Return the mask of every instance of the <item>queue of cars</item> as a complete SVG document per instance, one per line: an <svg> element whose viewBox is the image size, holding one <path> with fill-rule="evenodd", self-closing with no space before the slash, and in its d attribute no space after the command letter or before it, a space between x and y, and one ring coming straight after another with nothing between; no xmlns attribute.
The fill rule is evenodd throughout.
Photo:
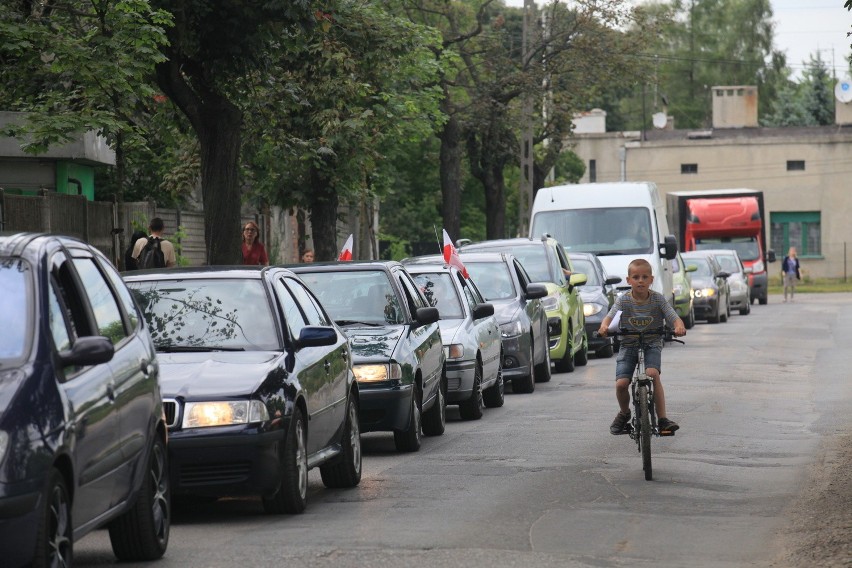
<svg viewBox="0 0 852 568"><path fill-rule="evenodd" d="M458 253L470 277L438 255L394 261L353 261L265 267L211 267L139 271L120 275L97 249L81 241L57 236L22 234L0 238L0 311L5 317L0 342L0 551L7 565L71 565L74 541L98 527L108 527L113 551L121 561L153 560L166 553L173 497L204 498L255 494L269 514L300 513L306 509L308 471L317 467L327 488L351 488L361 483L361 432L392 431L397 451L417 452L424 436L440 436L445 430L447 405L458 405L463 420L479 420L488 408L504 406L505 385L522 394L551 379L551 367L568 372L587 362L590 349L598 357L611 357L618 346L594 333L625 284L619 276L610 276L593 253L568 253L551 237L489 241L462 246ZM748 315L751 301L734 283L743 266L732 250L679 253L672 261L676 307L689 328L697 318L725 322L734 308Z"/></svg>

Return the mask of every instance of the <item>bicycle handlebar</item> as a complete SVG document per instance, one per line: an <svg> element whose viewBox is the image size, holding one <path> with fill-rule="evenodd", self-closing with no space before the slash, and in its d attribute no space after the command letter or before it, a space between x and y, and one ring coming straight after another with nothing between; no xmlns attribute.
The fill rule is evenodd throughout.
<svg viewBox="0 0 852 568"><path fill-rule="evenodd" d="M673 331L672 329L664 327L638 331L622 330L611 332L607 332L607 337L644 337L650 335L658 335L662 336L667 340L685 344L685 342L674 337ZM592 337L600 337L599 332L594 332Z"/></svg>

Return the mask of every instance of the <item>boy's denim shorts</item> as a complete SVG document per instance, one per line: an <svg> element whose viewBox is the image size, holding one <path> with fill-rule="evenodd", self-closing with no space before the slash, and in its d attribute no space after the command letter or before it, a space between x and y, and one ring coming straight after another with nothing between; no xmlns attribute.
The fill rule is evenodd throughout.
<svg viewBox="0 0 852 568"><path fill-rule="evenodd" d="M616 379L621 378L632 378L638 362L638 346L632 346L626 347L622 344L618 352L616 372ZM654 368L661 372L661 356L662 346L658 345L652 345L645 348L644 362L646 368Z"/></svg>

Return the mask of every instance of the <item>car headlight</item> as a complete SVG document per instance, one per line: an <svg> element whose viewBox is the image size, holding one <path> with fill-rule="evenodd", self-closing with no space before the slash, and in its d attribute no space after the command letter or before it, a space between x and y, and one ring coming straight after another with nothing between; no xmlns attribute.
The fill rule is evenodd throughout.
<svg viewBox="0 0 852 568"><path fill-rule="evenodd" d="M401 366L397 363L392 363L388 364L374 364L356 365L352 367L357 381L362 382L378 382L402 378Z"/></svg>
<svg viewBox="0 0 852 568"><path fill-rule="evenodd" d="M763 272L765 268L764 264L762 260L759 260L753 264L752 267L752 272L755 273Z"/></svg>
<svg viewBox="0 0 852 568"><path fill-rule="evenodd" d="M0 431L0 462L2 462L5 456L8 446L9 437L8 433L4 431Z"/></svg>
<svg viewBox="0 0 852 568"><path fill-rule="evenodd" d="M182 425L183 429L246 424L270 420L266 406L260 400L244 400L242 401L219 401L187 402L185 408Z"/></svg>
<svg viewBox="0 0 852 568"><path fill-rule="evenodd" d="M522 326L519 321L515 320L507 323L501 324L500 327L501 336L504 338L508 338L520 336L522 333Z"/></svg>
<svg viewBox="0 0 852 568"><path fill-rule="evenodd" d="M541 299L541 304L545 311L553 311L558 309L558 299L557 294L551 294Z"/></svg>
<svg viewBox="0 0 852 568"><path fill-rule="evenodd" d="M584 307L583 309L585 317L589 317L599 313L605 308L601 304L591 303L584 303Z"/></svg>
<svg viewBox="0 0 852 568"><path fill-rule="evenodd" d="M444 346L445 359L458 359L463 357L464 353L464 349L463 345L459 344L453 344Z"/></svg>
<svg viewBox="0 0 852 568"><path fill-rule="evenodd" d="M702 297L711 297L716 294L716 290L713 288L703 288L695 290L695 297L701 298Z"/></svg>

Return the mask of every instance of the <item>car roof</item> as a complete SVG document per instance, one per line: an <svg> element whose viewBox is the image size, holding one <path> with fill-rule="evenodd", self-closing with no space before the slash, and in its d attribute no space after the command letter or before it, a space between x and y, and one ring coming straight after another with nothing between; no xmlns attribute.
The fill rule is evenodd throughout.
<svg viewBox="0 0 852 568"><path fill-rule="evenodd" d="M519 237L502 239L498 239L482 241L466 244L459 249L460 252L466 249L470 250L474 250L479 247L486 247L490 248L499 246L512 245L536 244L547 245L558 245L558 241L548 235L540 238L528 237Z"/></svg>
<svg viewBox="0 0 852 568"><path fill-rule="evenodd" d="M264 274L271 272L279 272L284 274L295 275L292 271L280 266L267 267L238 265L233 266L213 265L214 266L151 269L126 272L122 273L122 277L128 282L139 281L185 279L227 279L232 278L251 279L261 279Z"/></svg>
<svg viewBox="0 0 852 568"><path fill-rule="evenodd" d="M346 271L375 270L377 269L386 271L393 267L399 266L403 266L400 262L391 260L355 260L351 261L334 261L296 264L286 264L281 266L296 273L305 272L325 272Z"/></svg>

